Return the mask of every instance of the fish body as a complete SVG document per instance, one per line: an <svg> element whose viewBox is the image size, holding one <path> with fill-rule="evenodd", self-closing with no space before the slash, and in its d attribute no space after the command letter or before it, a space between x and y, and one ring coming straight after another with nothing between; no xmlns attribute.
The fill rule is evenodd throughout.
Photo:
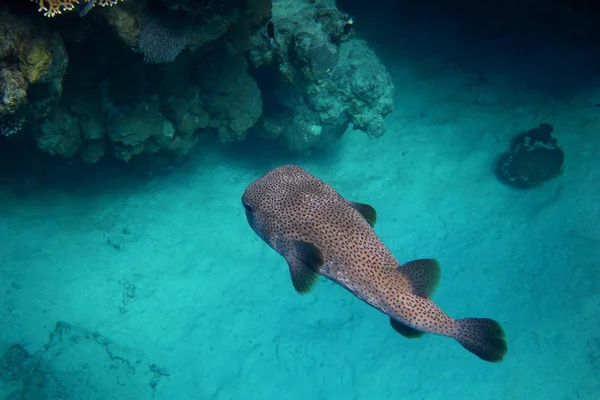
<svg viewBox="0 0 600 400"><path fill-rule="evenodd" d="M344 25L343 30L344 28L344 33L345 35L349 34L354 23L354 18L352 17L350 17L346 22Z"/></svg>
<svg viewBox="0 0 600 400"><path fill-rule="evenodd" d="M503 330L498 322L485 318L452 319L429 299L440 279L440 264L432 259L415 260L401 265L373 230L377 214L371 206L346 200L331 186L315 177L299 166L288 165L274 169L248 185L242 199L248 221L253 230L271 247L284 257L288 263L293 285L298 293L307 293L312 289L320 275L332 280L368 304L387 315L394 330L406 337L421 337L425 332L454 338L468 350L484 360L494 362L501 361L508 350Z"/></svg>
<svg viewBox="0 0 600 400"><path fill-rule="evenodd" d="M91 0L85 4L80 11L79 15L80 17L84 17L95 5L95 0Z"/></svg>

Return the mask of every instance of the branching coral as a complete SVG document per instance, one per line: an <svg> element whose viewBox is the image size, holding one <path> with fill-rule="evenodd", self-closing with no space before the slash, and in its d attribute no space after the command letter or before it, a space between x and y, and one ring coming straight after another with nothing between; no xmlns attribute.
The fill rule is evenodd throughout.
<svg viewBox="0 0 600 400"><path fill-rule="evenodd" d="M50 17L54 17L55 15L60 14L64 11L69 11L73 10L76 4L79 4L79 0L31 0L39 5L38 11L44 12L44 16ZM97 4L103 7L108 6L112 6L118 3L121 0L84 0L85 3L87 3L86 8L91 8Z"/></svg>

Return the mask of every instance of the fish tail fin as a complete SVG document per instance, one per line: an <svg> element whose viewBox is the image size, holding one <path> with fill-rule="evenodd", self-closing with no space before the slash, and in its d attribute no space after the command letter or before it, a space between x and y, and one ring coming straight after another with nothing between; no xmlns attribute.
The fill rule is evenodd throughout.
<svg viewBox="0 0 600 400"><path fill-rule="evenodd" d="M502 327L497 321L486 318L465 318L455 321L455 333L454 337L463 347L483 360L490 362L497 362L502 361L508 350L504 331Z"/></svg>

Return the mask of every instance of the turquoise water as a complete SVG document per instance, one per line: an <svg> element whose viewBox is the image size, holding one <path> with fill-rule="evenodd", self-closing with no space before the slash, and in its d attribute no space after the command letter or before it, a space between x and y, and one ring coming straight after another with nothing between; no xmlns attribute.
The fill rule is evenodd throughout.
<svg viewBox="0 0 600 400"><path fill-rule="evenodd" d="M253 139L225 146L206 138L184 162L171 167L142 165L81 167L49 163L46 179L26 198L4 188L1 193L0 226L1 354L17 342L41 363L40 371L24 380L3 379L0 394L11 400L10 393L22 389L27 399L489 399L600 399L599 272L600 241L598 189L600 184L597 92L590 83L577 85L587 56L573 48L532 53L520 67L502 68L501 55L482 57L488 85L479 85L476 71L450 61L447 53L400 51L371 32L373 45L393 77L396 88L395 111L387 118L387 135L373 141L360 132L348 131L341 141L309 157L291 154L273 142ZM491 317L503 323L510 350L503 363L491 364L479 360L451 339L430 335L414 340L405 339L390 329L387 318L330 281L320 281L313 292L302 297L294 292L285 261L258 238L248 226L240 200L246 185L272 168L289 163L298 164L336 188L347 199L372 205L378 212L377 234L402 263L416 258L435 257L442 264L442 280L433 300L453 317ZM537 127L541 123L551 123L567 159L564 174L533 189L519 190L500 183L493 172L493 162L518 132ZM19 365L26 371L36 362L24 358Z"/></svg>

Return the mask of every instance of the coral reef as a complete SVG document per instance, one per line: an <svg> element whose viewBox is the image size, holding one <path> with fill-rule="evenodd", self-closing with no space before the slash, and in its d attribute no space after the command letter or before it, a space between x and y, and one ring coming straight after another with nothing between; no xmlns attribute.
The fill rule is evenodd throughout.
<svg viewBox="0 0 600 400"><path fill-rule="evenodd" d="M0 78L0 135L16 140L31 136L41 151L66 158L78 155L91 164L108 154L127 162L140 153L154 153L163 149L184 156L197 144L201 135L214 134L224 143L244 139L251 128L267 137L280 138L293 150L306 153L339 139L350 124L374 137L384 134L384 117L392 111L393 86L389 75L365 41L355 39L349 18L324 1L262 0L201 0L193 2L181 0L142 0L131 2L112 0L87 0L81 3L69 0L50 0L26 3L14 0L0 14ZM267 36L266 27L269 20L274 28L274 37ZM35 12L35 3L47 17ZM96 5L115 6L98 8L86 15Z"/></svg>
<svg viewBox="0 0 600 400"><path fill-rule="evenodd" d="M562 171L564 160L564 152L557 145L558 141L550 135L554 130L551 125L544 123L538 127L517 135L511 142L510 151L499 158L497 165L497 174L503 182L519 188L530 188L538 185L559 175Z"/></svg>

